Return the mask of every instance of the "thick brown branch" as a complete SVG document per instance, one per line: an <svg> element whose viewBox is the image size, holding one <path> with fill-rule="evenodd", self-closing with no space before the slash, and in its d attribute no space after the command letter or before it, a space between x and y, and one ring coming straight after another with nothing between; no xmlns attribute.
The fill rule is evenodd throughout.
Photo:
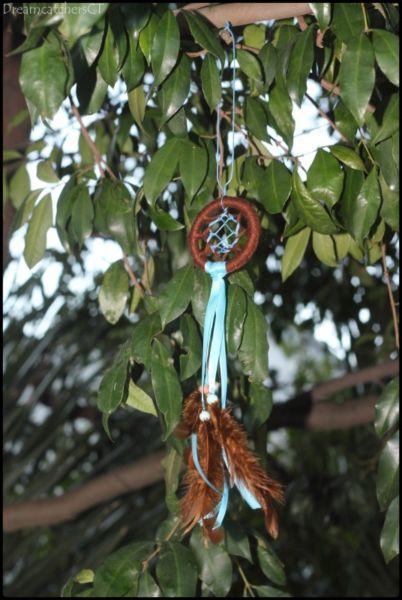
<svg viewBox="0 0 402 600"><path fill-rule="evenodd" d="M238 26L265 20L276 20L303 15L310 14L312 11L308 3L232 3L212 4L198 8L196 4L189 3L180 10L195 10L202 15L214 25L219 28L223 27L226 22L230 21L233 26Z"/></svg>

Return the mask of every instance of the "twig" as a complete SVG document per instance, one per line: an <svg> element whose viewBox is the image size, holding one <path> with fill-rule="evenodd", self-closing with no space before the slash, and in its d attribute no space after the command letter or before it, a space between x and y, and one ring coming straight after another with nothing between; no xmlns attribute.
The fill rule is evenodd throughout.
<svg viewBox="0 0 402 600"><path fill-rule="evenodd" d="M91 150L96 164L98 167L100 172L101 178L105 178L105 169L113 181L118 181L118 179L111 169L103 159L101 154L99 150L89 134L88 130L84 124L80 113L77 107L74 103L70 94L69 98L71 105L73 114L74 114L79 124L82 134Z"/></svg>
<svg viewBox="0 0 402 600"><path fill-rule="evenodd" d="M147 558L142 561L142 564L143 572L147 569L151 560L157 556L160 552L162 547L162 543L159 543L156 547L150 554ZM176 532L180 525L180 521L178 521L166 536L163 541L167 542L168 541L172 538L175 532Z"/></svg>
<svg viewBox="0 0 402 600"><path fill-rule="evenodd" d="M141 284L138 280L131 267L128 260L128 256L125 254L123 254L123 261L124 267L129 276L131 282L138 290L142 295L144 294L144 290Z"/></svg>
<svg viewBox="0 0 402 600"><path fill-rule="evenodd" d="M253 591L252 586L248 580L238 560L236 560L237 565L240 575L243 580L246 589L251 597L255 597L255 595Z"/></svg>
<svg viewBox="0 0 402 600"><path fill-rule="evenodd" d="M305 95L308 100L313 104L321 116L328 121L328 122L334 130L338 131L344 141L349 142L349 141L332 120L319 106L317 102L307 93Z"/></svg>
<svg viewBox="0 0 402 600"><path fill-rule="evenodd" d="M387 287L389 299L393 320L394 331L396 348L399 350L400 345L399 336L398 318L395 301L393 295L390 276L386 263L386 245L384 242L381 246L381 251L383 268L384 276Z"/></svg>
<svg viewBox="0 0 402 600"><path fill-rule="evenodd" d="M297 20L299 24L301 31L304 31L308 26L305 20L303 15L299 15L301 16L297 16Z"/></svg>

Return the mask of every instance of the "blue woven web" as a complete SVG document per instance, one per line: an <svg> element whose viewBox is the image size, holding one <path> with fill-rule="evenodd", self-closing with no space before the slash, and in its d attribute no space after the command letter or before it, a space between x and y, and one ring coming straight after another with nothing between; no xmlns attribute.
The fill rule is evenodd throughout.
<svg viewBox="0 0 402 600"><path fill-rule="evenodd" d="M239 239L240 223L234 216L229 213L227 209L223 209L225 210L215 219L208 224L209 232L206 242L214 253L226 254L237 245Z"/></svg>

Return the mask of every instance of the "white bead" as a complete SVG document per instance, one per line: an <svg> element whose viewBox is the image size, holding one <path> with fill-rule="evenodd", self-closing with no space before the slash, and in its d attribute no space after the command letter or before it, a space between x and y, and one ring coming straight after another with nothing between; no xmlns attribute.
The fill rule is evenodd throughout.
<svg viewBox="0 0 402 600"><path fill-rule="evenodd" d="M199 416L200 420L204 422L210 420L210 415L208 411L206 410L201 411L201 412Z"/></svg>
<svg viewBox="0 0 402 600"><path fill-rule="evenodd" d="M209 393L207 397L207 402L208 404L212 404L218 402L219 399L217 395Z"/></svg>
<svg viewBox="0 0 402 600"><path fill-rule="evenodd" d="M210 385L209 386L209 390L207 390L211 393L215 393L218 389L219 387L219 383L217 382L215 382Z"/></svg>

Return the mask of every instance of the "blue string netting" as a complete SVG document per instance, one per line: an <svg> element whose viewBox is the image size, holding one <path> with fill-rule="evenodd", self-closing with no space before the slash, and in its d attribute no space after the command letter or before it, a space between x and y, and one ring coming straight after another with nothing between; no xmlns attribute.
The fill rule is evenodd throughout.
<svg viewBox="0 0 402 600"><path fill-rule="evenodd" d="M232 250L237 244L239 240L240 224L239 220L231 214L230 214L226 208L217 218L216 218L208 224L209 233L206 241L212 251L219 254L226 254Z"/></svg>

